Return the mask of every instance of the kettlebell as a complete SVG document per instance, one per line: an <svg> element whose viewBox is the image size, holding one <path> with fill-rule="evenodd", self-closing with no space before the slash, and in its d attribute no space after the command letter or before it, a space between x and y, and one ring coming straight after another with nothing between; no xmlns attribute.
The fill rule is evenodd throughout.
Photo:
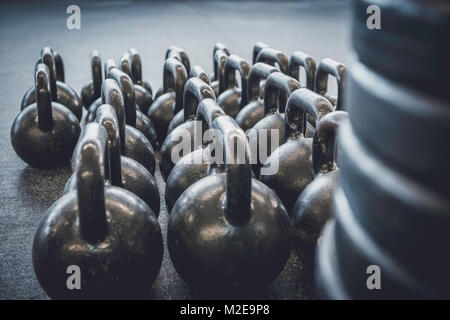
<svg viewBox="0 0 450 320"><path fill-rule="evenodd" d="M132 78L134 83L143 87L152 95L153 93L152 87L148 81L143 80L142 71L142 60L140 55L136 49L135 48L131 48L127 51L130 53L131 57L131 64Z"/></svg>
<svg viewBox="0 0 450 320"><path fill-rule="evenodd" d="M265 83L264 96L264 118L259 121L248 131L247 135L252 147L252 153L253 159L257 161L253 166L253 170L256 176L259 177L260 167L272 152L285 141L285 128L284 109L289 95L300 87L298 81L280 72L275 72L270 74ZM260 150L261 144L266 144L266 154L261 154L265 152ZM276 134L273 138L275 142L272 142L272 134Z"/></svg>
<svg viewBox="0 0 450 320"><path fill-rule="evenodd" d="M273 66L278 65L279 70L284 74L288 74L288 68L289 60L287 56L281 51L270 47L266 47L261 49L257 55L255 63L262 62Z"/></svg>
<svg viewBox="0 0 450 320"><path fill-rule="evenodd" d="M155 155L154 150L150 142L142 133L132 126L125 124L125 114L124 99L120 88L118 82L113 79L106 79L102 85L102 103L111 105L115 109L119 125L118 124L120 138L121 154L135 160L141 164L153 174L155 171Z"/></svg>
<svg viewBox="0 0 450 320"><path fill-rule="evenodd" d="M230 53L226 46L221 43L216 43L213 52L213 72L210 78L212 82L211 81L211 86L216 96L220 95L225 89L224 87L225 83L224 78L224 68L226 60Z"/></svg>
<svg viewBox="0 0 450 320"><path fill-rule="evenodd" d="M329 58L325 58L318 65L315 77L315 91L321 95L327 98L335 108L335 110L344 110L345 105L344 96L345 89L346 85L346 69L344 65ZM328 82L328 76L332 76L336 79L337 83L337 97L330 96L327 92Z"/></svg>
<svg viewBox="0 0 450 320"><path fill-rule="evenodd" d="M182 63L177 58L169 58L164 62L163 83L163 94L157 98L156 97L147 114L154 125L156 132L157 140L161 145L167 135L168 126L175 114L175 110L179 110L182 109L183 101L183 90L188 77L186 70Z"/></svg>
<svg viewBox="0 0 450 320"><path fill-rule="evenodd" d="M248 97L249 103L241 109L236 117L236 121L238 124L245 132L250 129L259 121L264 117L264 103L263 99L260 99L260 86L261 80L266 79L271 73L280 71L277 68L266 63L258 62L253 65L250 70L248 80Z"/></svg>
<svg viewBox="0 0 450 320"><path fill-rule="evenodd" d="M146 202L157 217L159 215L160 203L160 198L159 193L155 179L145 167L136 161L128 157L121 156L121 150L119 133L118 128L118 122L115 110L111 105L104 104L99 107L97 111L97 117L96 121L106 128L108 136L107 152L105 163L105 178L111 185L123 188L131 192ZM75 172L67 182L64 190L64 194L76 189L77 182ZM80 151L82 143L78 143L75 149L73 159L78 159L77 155ZM75 163L72 167L76 167Z"/></svg>
<svg viewBox="0 0 450 320"><path fill-rule="evenodd" d="M53 50L53 53L55 61L56 79L56 80L64 83L65 81L65 75L64 64L62 56L57 52Z"/></svg>
<svg viewBox="0 0 450 320"><path fill-rule="evenodd" d="M124 97L125 109L125 119L127 124L135 128L142 133L150 142L155 149L157 141L156 131L152 123L149 118L136 108L136 100L134 86L130 77L124 72L117 68L111 68L108 74L108 78L111 78L117 81Z"/></svg>
<svg viewBox="0 0 450 320"><path fill-rule="evenodd" d="M60 104L51 100L51 91L49 69L44 63L38 63L35 69L35 87L33 91L36 95L35 102L25 107L17 116L12 124L10 136L12 145L15 151L20 158L31 166L41 168L52 168L62 166L67 164L71 156L76 144L81 131L79 122L75 115L67 108Z"/></svg>
<svg viewBox="0 0 450 320"><path fill-rule="evenodd" d="M184 105L183 108L179 110L175 110L176 112L175 116L173 118L169 124L168 130L168 134L174 130L174 129L180 125L185 122L184 115ZM208 76L202 67L196 65L191 69L190 78L198 78L205 82L209 87L210 85L210 81Z"/></svg>
<svg viewBox="0 0 450 320"><path fill-rule="evenodd" d="M105 299L144 298L157 275L162 261L163 247L161 230L156 217L144 201L124 189L104 184L104 169L107 135L106 131L99 123L90 123L83 130L81 151L78 157L76 171L77 188L56 201L47 212L36 231L33 243L33 264L35 273L42 288L52 299ZM77 270L81 273L81 290L70 290L67 284L69 269L72 273Z"/></svg>
<svg viewBox="0 0 450 320"><path fill-rule="evenodd" d="M256 42L253 48L252 53L252 64L256 64L257 62L257 57L258 55L262 49L270 47L270 45L264 42L260 41Z"/></svg>
<svg viewBox="0 0 450 320"><path fill-rule="evenodd" d="M133 83L133 87L135 92L136 107L138 111L142 111L145 115L153 102L150 84L146 82L147 88L142 86L143 82L140 81L141 84L136 83L135 76L132 72L137 73L136 69L141 70L140 67L141 60L136 50L134 49L130 49L122 55L119 64L121 70L129 76ZM133 69L133 63L139 64L139 66ZM134 62L131 52L136 52L135 53ZM147 89L150 88L150 91Z"/></svg>
<svg viewBox="0 0 450 320"><path fill-rule="evenodd" d="M285 143L279 146L266 160L261 171L261 181L270 187L273 188L282 201L289 213L291 213L295 202L299 195L314 178L314 173L312 167L312 138L305 137L307 120L307 114L312 115L316 123L326 114L333 111L333 108L327 99L306 88L300 88L292 93L289 97L286 105L285 122Z"/></svg>
<svg viewBox="0 0 450 320"><path fill-rule="evenodd" d="M232 54L228 57L225 63L225 86L226 90L217 97L218 104L222 106L226 114L232 117L236 117L242 107L248 104L247 87L247 83L250 66L247 61L237 55ZM236 86L235 72L239 72L241 80L241 88Z"/></svg>
<svg viewBox="0 0 450 320"><path fill-rule="evenodd" d="M169 212L181 194L192 184L208 175L208 170L210 163L210 156L213 151L208 148L209 144L213 141L207 141L206 137L204 136L201 147L182 157L171 170L166 182L165 195L166 205ZM205 98L199 104L197 110L197 121L202 121L202 133L203 135L208 128L213 128L213 123L217 117L226 116L223 110L213 99Z"/></svg>
<svg viewBox="0 0 450 320"><path fill-rule="evenodd" d="M89 110L89 107L93 104L95 100L99 99L101 96L102 74L101 65L102 64L100 55L98 50L92 50L90 59L91 65L92 80L91 80L84 85L81 91L81 96L83 103L84 107Z"/></svg>
<svg viewBox="0 0 450 320"><path fill-rule="evenodd" d="M288 72L290 76L296 79L300 82L300 72L299 67L303 68L305 72L306 84L301 86L307 88L310 90L314 91L314 84L317 66L314 58L307 54L301 51L297 51L292 54L289 60L288 68Z"/></svg>
<svg viewBox="0 0 450 320"><path fill-rule="evenodd" d="M313 259L318 238L325 224L331 216L331 212L332 196L336 186L339 171L336 165L335 158L335 147L336 133L341 122L349 116L346 111L334 111L324 116L318 123L314 134L312 146L312 164L314 175L314 179L302 192L295 203L292 215L294 239L295 246L301 250Z"/></svg>
<svg viewBox="0 0 450 320"><path fill-rule="evenodd" d="M41 51L41 58L37 63L43 63L47 65L49 72L50 79L49 77L51 92L51 99L53 102L57 102L70 110L77 118L80 122L82 115L82 101L74 89L69 86L65 83L56 80L56 73L55 60L53 50L49 47L44 47ZM36 102L36 97L35 88L31 87L25 94L21 103L21 110L30 105Z"/></svg>
<svg viewBox="0 0 450 320"><path fill-rule="evenodd" d="M197 78L190 78L186 83L183 94L184 116L184 123L180 125L168 134L161 147L160 152L161 157L160 166L161 173L164 180L169 176L170 172L175 164L172 158L174 150L178 151L177 155L180 155L180 158L187 154L184 148L179 149L174 149L185 146L188 147L190 146L189 153L197 148L201 143L202 137L197 140L197 131L195 118L198 105L202 100L208 98L215 99L214 93L209 85ZM189 141L184 141L185 138Z"/></svg>
<svg viewBox="0 0 450 320"><path fill-rule="evenodd" d="M248 290L258 290L267 286L276 278L283 268L290 252L290 238L289 217L282 203L273 191L262 183L251 177L250 152L245 134L230 117L217 117L215 122L222 135L225 172L208 176L191 185L177 200L169 217L168 232L168 244L170 256L177 271L190 287L213 295L230 295L235 297Z"/></svg>

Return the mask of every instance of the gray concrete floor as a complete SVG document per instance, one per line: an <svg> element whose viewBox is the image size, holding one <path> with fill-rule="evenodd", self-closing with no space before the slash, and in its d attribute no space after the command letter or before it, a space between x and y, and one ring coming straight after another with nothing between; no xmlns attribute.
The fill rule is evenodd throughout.
<svg viewBox="0 0 450 320"><path fill-rule="evenodd" d="M66 71L66 82L74 87L78 92L86 81L90 80L89 54L91 49L98 49L104 59L113 58L117 60L124 51L131 47L137 48L142 55L144 78L150 82L155 90L161 85L163 59L166 48L173 44L184 48L190 56L192 65L199 64L209 72L212 68L212 49L216 41L224 42L232 52L250 60L252 46L257 41L264 41L290 55L293 51L302 50L320 60L326 56L347 64L350 59L349 40L349 3L345 1L305 1L292 2L246 1L167 1L163 2L125 1L106 1L76 2L81 6L82 21L81 30L67 30L66 25L66 8L72 1L4 3L0 4L0 60L3 64L0 68L0 158L2 166L0 173L0 299L46 299L45 295L35 278L31 262L31 248L35 228L48 208L60 195L70 172L68 168L53 170L39 170L29 167L16 156L10 142L9 135L11 125L18 112L22 96L33 83L33 68L42 47L51 46L63 55ZM294 253L284 271L267 292L254 297L277 299L306 299L311 297L309 282L304 280L301 260ZM157 280L148 296L153 299L188 299L194 297L173 268L166 249L163 265ZM165 233L168 215L163 203L159 220ZM164 188L162 180L157 172L159 184L162 193Z"/></svg>

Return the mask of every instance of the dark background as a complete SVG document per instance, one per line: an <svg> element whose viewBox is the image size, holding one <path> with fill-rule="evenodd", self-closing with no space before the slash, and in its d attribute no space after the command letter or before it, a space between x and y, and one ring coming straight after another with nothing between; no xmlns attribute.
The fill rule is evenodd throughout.
<svg viewBox="0 0 450 320"><path fill-rule="evenodd" d="M34 232L40 220L50 205L60 196L71 171L67 168L52 170L39 170L29 167L17 157L11 145L9 135L12 122L18 113L22 96L33 83L34 64L39 57L41 48L49 45L63 55L66 72L66 82L79 92L85 82L90 79L89 53L94 47L100 51L103 61L109 58L119 59L122 53L131 47L135 47L141 54L143 62L143 78L152 84L154 91L161 85L163 60L166 48L170 45L176 45L185 49L189 55L192 65L200 64L208 72L212 71L212 50L215 43L219 41L227 45L231 52L251 61L251 51L255 42L264 41L289 55L298 49L310 54L318 60L329 57L348 65L349 58L349 1L306 1L149 1L86 1L4 2L0 4L0 80L0 159L2 166L0 173L0 299L42 299L47 297L36 281L31 262L31 249ZM302 263L293 253L284 271L269 289L257 297L277 299L299 299L310 298L311 294L307 283L303 280ZM184 299L193 297L173 268L166 250L160 273L148 296L154 299ZM81 30L67 30L66 25L66 7L72 3L81 7ZM159 219L165 236L168 216L162 201L165 196L161 193L162 209ZM157 171L158 182L162 192L165 188Z"/></svg>

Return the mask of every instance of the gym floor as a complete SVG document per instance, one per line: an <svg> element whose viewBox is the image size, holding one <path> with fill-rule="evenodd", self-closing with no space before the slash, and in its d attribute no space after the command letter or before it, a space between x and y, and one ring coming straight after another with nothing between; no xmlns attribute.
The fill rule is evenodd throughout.
<svg viewBox="0 0 450 320"><path fill-rule="evenodd" d="M329 57L348 65L350 58L349 23L350 19L349 2L345 0L303 1L163 1L76 1L81 9L81 30L69 30L66 26L66 9L73 1L63 1L1 2L0 7L0 55L1 59L0 78L3 82L0 86L0 159L2 166L0 173L0 299L48 299L35 278L31 260L32 243L35 229L48 208L60 195L71 172L68 167L52 170L38 170L30 167L19 159L12 148L9 136L11 125L18 112L22 96L33 83L33 70L43 46L50 46L60 53L65 61L66 82L79 92L85 82L91 79L89 56L92 49L99 49L103 59L110 58L119 59L122 53L131 47L135 47L141 54L143 62L143 78L151 83L155 92L161 86L163 60L166 48L171 45L177 45L185 49L191 60L191 65L199 64L208 72L212 72L212 49L215 43L220 41L227 45L231 52L251 61L251 51L255 42L263 41L289 55L296 50L301 50L312 55L317 61ZM266 292L255 294L252 298L285 299L311 299L311 283L304 276L302 263L297 254L293 253L283 272ZM162 267L153 287L149 292L149 299L186 299L197 298L180 278L172 266L166 246ZM164 184L158 170L156 175L160 189L162 202L159 219L165 237L167 228L168 214L164 204Z"/></svg>

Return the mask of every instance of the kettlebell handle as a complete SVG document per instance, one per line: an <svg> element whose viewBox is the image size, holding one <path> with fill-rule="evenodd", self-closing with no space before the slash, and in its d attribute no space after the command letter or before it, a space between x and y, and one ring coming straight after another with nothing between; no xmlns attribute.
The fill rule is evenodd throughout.
<svg viewBox="0 0 450 320"><path fill-rule="evenodd" d="M107 59L104 66L104 78L107 80L110 69L115 68L117 68L117 65L113 59Z"/></svg>
<svg viewBox="0 0 450 320"><path fill-rule="evenodd" d="M324 116L319 122L315 130L313 139L312 156L312 161L314 174L316 177L320 175L336 169L336 164L335 157L336 153L335 151L337 132L338 128L344 119L348 119L348 113L344 111L334 111Z"/></svg>
<svg viewBox="0 0 450 320"><path fill-rule="evenodd" d="M268 76L265 83L264 92L264 116L275 113L284 113L286 103L288 98L292 92L300 88L299 82L293 78L284 74L280 72L274 72Z"/></svg>
<svg viewBox="0 0 450 320"><path fill-rule="evenodd" d="M219 67L218 60L216 60L216 52L220 50L224 52L227 57L228 55L229 57L230 53L226 46L222 43L219 42L215 44L213 51L213 65L214 79L217 80L218 80L219 72Z"/></svg>
<svg viewBox="0 0 450 320"><path fill-rule="evenodd" d="M101 58L98 50L92 50L90 59L91 63L91 69L93 85L93 91L94 89L93 96L96 97L100 97L101 95L101 87L103 79L102 78L102 72L101 68L102 68Z"/></svg>
<svg viewBox="0 0 450 320"><path fill-rule="evenodd" d="M257 57L261 50L262 50L265 48L271 47L266 43L260 41L256 43L255 44L253 48L252 55L252 64L255 64L257 61Z"/></svg>
<svg viewBox="0 0 450 320"><path fill-rule="evenodd" d="M217 117L213 123L213 128L219 130L222 136L223 150L223 154L225 162L225 167L226 181L225 185L226 193L223 206L225 215L230 223L234 225L239 225L248 221L251 216L251 202L252 178L250 160L250 149L247 138L244 132L232 118L227 115L222 117Z"/></svg>
<svg viewBox="0 0 450 320"><path fill-rule="evenodd" d="M78 150L76 172L78 208L79 214L79 223L80 231L84 238L90 243L95 243L105 239L107 231L107 223L105 201L104 178L105 158L107 134L105 128L99 124L94 122L86 125L83 130L79 142L81 146Z"/></svg>
<svg viewBox="0 0 450 320"><path fill-rule="evenodd" d="M50 131L53 126L53 114L52 110L51 89L49 81L49 71L47 66L43 63L38 63L35 68L35 93L36 97L37 117L38 126L40 130L45 131Z"/></svg>
<svg viewBox="0 0 450 320"><path fill-rule="evenodd" d="M273 66L276 62L279 66L279 70L283 73L288 75L288 66L289 60L287 56L281 51L270 47L266 47L268 48L263 48L258 54L256 60L256 62L263 62Z"/></svg>
<svg viewBox="0 0 450 320"><path fill-rule="evenodd" d="M215 61L217 65L217 73L215 76L215 80L217 80L219 84L219 88L218 93L220 94L224 91L226 90L225 69L225 65L229 55L224 51L222 50L217 50L214 55Z"/></svg>
<svg viewBox="0 0 450 320"><path fill-rule="evenodd" d="M119 62L120 70L124 72L126 74L131 78L133 83L134 83L132 73L132 68L131 55L128 51L123 53Z"/></svg>
<svg viewBox="0 0 450 320"><path fill-rule="evenodd" d="M315 60L309 55L301 51L295 51L292 55L289 61L288 70L289 68L289 75L294 78L300 81L299 67L303 67L305 71L306 79L306 88L311 89L309 90L314 90L314 83L317 66Z"/></svg>
<svg viewBox="0 0 450 320"><path fill-rule="evenodd" d="M57 101L57 92L56 75L55 58L54 60L53 50L49 47L44 47L41 51L41 62L47 65L50 85L51 100L53 101Z"/></svg>
<svg viewBox="0 0 450 320"><path fill-rule="evenodd" d="M241 81L241 101L240 103L241 107L245 106L248 102L247 89L248 75L250 70L250 66L247 61L242 58L238 56L233 54L228 57L225 63L225 88L228 89L235 87L236 83L235 75L235 71L238 71L240 73Z"/></svg>
<svg viewBox="0 0 450 320"><path fill-rule="evenodd" d="M55 62L56 80L61 82L65 82L65 77L64 64L62 56L57 52L53 50L53 53Z"/></svg>
<svg viewBox="0 0 450 320"><path fill-rule="evenodd" d="M131 75L133 82L137 84L142 86L143 85L142 72L142 61L140 55L136 49L131 47L128 51L131 56Z"/></svg>
<svg viewBox="0 0 450 320"><path fill-rule="evenodd" d="M187 54L182 48L175 46L172 45L167 49L165 57L166 60L172 57L178 60L182 63L186 70L186 73L189 74L190 72L190 62L189 58Z"/></svg>
<svg viewBox="0 0 450 320"><path fill-rule="evenodd" d="M124 99L118 83L112 79L106 79L102 84L102 104L108 104L112 106L115 110L116 115L118 120L118 124L120 138L121 154L124 154L125 148L125 114Z"/></svg>
<svg viewBox="0 0 450 320"><path fill-rule="evenodd" d="M267 78L271 73L280 71L277 68L266 63L258 62L253 65L250 70L248 78L248 98L249 102L256 101L259 99L260 93L260 81Z"/></svg>
<svg viewBox="0 0 450 320"><path fill-rule="evenodd" d="M328 82L328 76L330 75L336 78L337 82L337 98L335 110L342 110L344 105L344 92L346 84L346 69L344 65L329 58L325 58L318 65L316 74L315 79L315 92L316 92L324 96L327 92Z"/></svg>
<svg viewBox="0 0 450 320"><path fill-rule="evenodd" d="M198 121L202 121L202 126L203 130L205 130L212 127L213 122L217 117L226 115L222 107L214 100L209 98L204 98L199 104L197 109L196 118Z"/></svg>
<svg viewBox="0 0 450 320"><path fill-rule="evenodd" d="M135 91L132 80L131 80L130 76L121 70L117 68L111 68L108 73L108 78L114 79L118 83L124 99L125 117L125 123L135 128L136 126L136 102Z"/></svg>
<svg viewBox="0 0 450 320"><path fill-rule="evenodd" d="M186 121L195 119L197 111L197 107L202 100L208 98L215 100L215 96L213 91L209 85L203 81L198 78L193 77L187 80L185 85L183 94L184 110L184 120Z"/></svg>
<svg viewBox="0 0 450 320"><path fill-rule="evenodd" d="M188 76L187 72L181 61L175 58L169 58L164 62L163 73L163 92L166 93L170 91L175 91L175 103L174 110L181 110L183 105L183 92L185 84L187 80Z"/></svg>
<svg viewBox="0 0 450 320"><path fill-rule="evenodd" d="M105 170L105 178L109 180L112 185L122 187L121 151L120 138L118 127L119 126L117 116L114 108L108 104L103 104L96 110L96 122L102 125L106 130L108 138L107 139L107 144L106 163L110 170Z"/></svg>
<svg viewBox="0 0 450 320"><path fill-rule="evenodd" d="M327 99L320 95L306 88L300 88L293 92L289 97L286 105L285 118L285 133L286 137L298 136L300 133L304 138L306 133L307 117L308 115L312 116L316 124L325 115L333 111L333 107Z"/></svg>
<svg viewBox="0 0 450 320"><path fill-rule="evenodd" d="M199 65L196 65L191 68L191 69L189 77L192 78L198 78L205 82L206 84L211 85L211 82L209 77L205 70Z"/></svg>

